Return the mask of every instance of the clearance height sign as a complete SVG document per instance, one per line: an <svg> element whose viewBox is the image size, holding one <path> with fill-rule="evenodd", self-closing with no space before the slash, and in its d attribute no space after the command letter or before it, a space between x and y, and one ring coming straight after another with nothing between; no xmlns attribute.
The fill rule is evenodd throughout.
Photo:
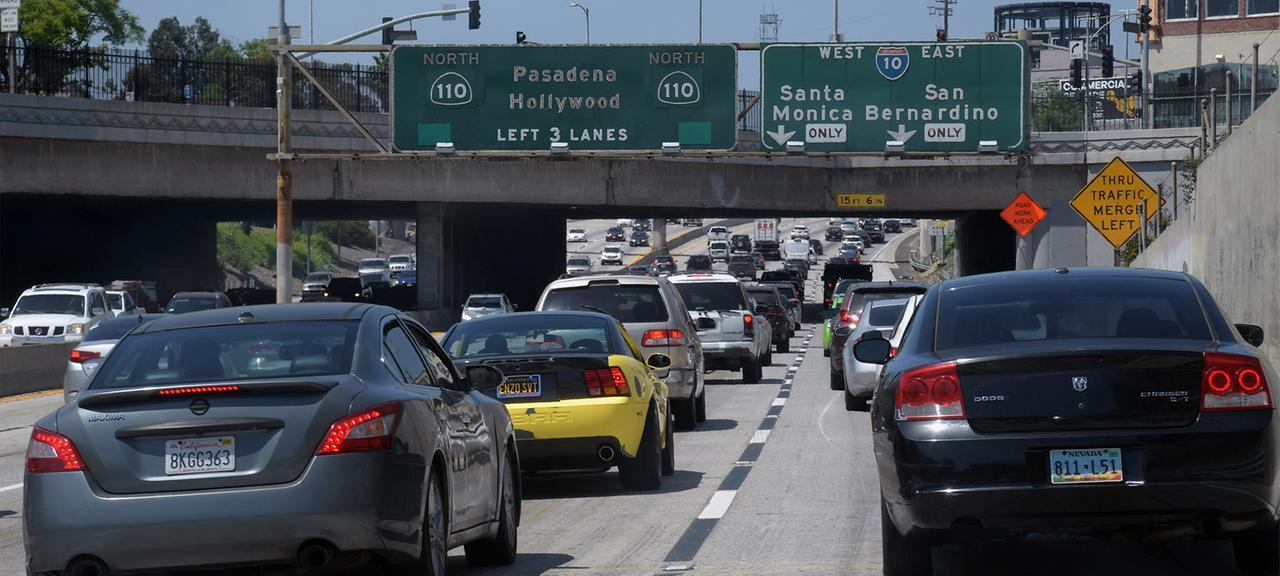
<svg viewBox="0 0 1280 576"><path fill-rule="evenodd" d="M996 141L999 151L1025 150L1028 140L1027 98L1029 82L1025 43L1017 42L948 42L940 43L848 44L770 44L762 51L762 144L766 150L784 150L788 141L805 141L807 151L848 151L883 152L887 141L903 141L905 151L978 151L979 141Z"/></svg>
<svg viewBox="0 0 1280 576"><path fill-rule="evenodd" d="M403 151L432 150L438 142L452 142L458 150L549 150L551 143L566 142L572 150L659 150L664 142L680 142L682 149L728 150L736 143L736 51L732 45L545 46L480 46L396 47L392 53L391 113L395 148Z"/></svg>

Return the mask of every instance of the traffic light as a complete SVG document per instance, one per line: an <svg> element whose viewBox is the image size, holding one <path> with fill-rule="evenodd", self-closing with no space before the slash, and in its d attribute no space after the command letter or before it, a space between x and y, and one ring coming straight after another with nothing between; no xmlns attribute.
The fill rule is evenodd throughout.
<svg viewBox="0 0 1280 576"><path fill-rule="evenodd" d="M524 32L520 31L516 31L516 44L523 44L527 43L527 38Z"/></svg>
<svg viewBox="0 0 1280 576"><path fill-rule="evenodd" d="M1150 29L1150 24L1152 19L1151 14L1152 10L1145 2L1139 9L1139 25L1140 33L1147 33Z"/></svg>
<svg viewBox="0 0 1280 576"><path fill-rule="evenodd" d="M1138 70L1127 77L1127 87L1130 94L1141 94L1143 90L1143 85L1142 72Z"/></svg>
<svg viewBox="0 0 1280 576"><path fill-rule="evenodd" d="M1071 84L1074 88L1079 89L1083 86L1083 59L1073 59L1071 66Z"/></svg>
<svg viewBox="0 0 1280 576"><path fill-rule="evenodd" d="M1102 60L1101 64L1102 76L1105 78L1109 78L1113 76L1114 70L1114 58L1113 47L1110 45L1106 45L1101 48Z"/></svg>
<svg viewBox="0 0 1280 576"><path fill-rule="evenodd" d="M937 42L943 42L947 40L947 32L943 29L937 29L935 35Z"/></svg>
<svg viewBox="0 0 1280 576"><path fill-rule="evenodd" d="M470 0L468 4L470 9L469 16L469 29L472 30L479 29L481 24L480 0Z"/></svg>

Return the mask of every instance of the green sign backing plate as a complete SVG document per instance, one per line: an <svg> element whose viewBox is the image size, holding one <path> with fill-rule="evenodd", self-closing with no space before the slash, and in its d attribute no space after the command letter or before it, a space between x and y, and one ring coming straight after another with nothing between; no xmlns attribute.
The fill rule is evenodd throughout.
<svg viewBox="0 0 1280 576"><path fill-rule="evenodd" d="M736 49L731 45L542 45L500 46L397 46L391 53L391 115L394 148L403 151L433 150L438 142L452 142L458 151L548 150L552 142L567 142L571 150L656 151L666 142L679 142L684 150L728 150L736 145Z"/></svg>
<svg viewBox="0 0 1280 576"><path fill-rule="evenodd" d="M1026 43L1011 41L989 42L806 44L771 44L764 47L761 56L762 144L765 150L784 150L788 141L804 141L806 151L884 152L886 141L903 141L905 151L978 151L980 141L996 141L999 151L1025 150L1029 139L1027 101L1029 81Z"/></svg>

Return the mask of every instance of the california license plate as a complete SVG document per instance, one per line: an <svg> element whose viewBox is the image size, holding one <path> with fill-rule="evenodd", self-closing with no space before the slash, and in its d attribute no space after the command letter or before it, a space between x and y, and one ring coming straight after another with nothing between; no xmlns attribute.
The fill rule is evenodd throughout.
<svg viewBox="0 0 1280 576"><path fill-rule="evenodd" d="M165 446L165 475L174 475L235 471L235 460L234 437L216 437L214 438L203 438L172 440L167 440Z"/></svg>
<svg viewBox="0 0 1280 576"><path fill-rule="evenodd" d="M498 386L497 393L497 398L502 399L527 398L535 398L541 396L541 375L535 374L530 375L515 375L506 377L504 381Z"/></svg>
<svg viewBox="0 0 1280 576"><path fill-rule="evenodd" d="M1049 471L1052 484L1074 484L1120 482L1124 480L1121 449L1098 449L1050 450Z"/></svg>

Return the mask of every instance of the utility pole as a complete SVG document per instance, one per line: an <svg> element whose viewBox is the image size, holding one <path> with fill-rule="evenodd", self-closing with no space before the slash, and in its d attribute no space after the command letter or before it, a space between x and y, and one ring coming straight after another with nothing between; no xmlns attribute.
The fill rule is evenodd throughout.
<svg viewBox="0 0 1280 576"><path fill-rule="evenodd" d="M832 42L843 42L839 29L839 0L833 0L833 25Z"/></svg>
<svg viewBox="0 0 1280 576"><path fill-rule="evenodd" d="M277 51L277 97L278 147L276 195L277 203L276 226L276 291L277 303L290 303L292 299L291 283L292 277L292 248L293 238L292 215L292 160L287 157L290 152L290 136L291 70L286 51ZM285 0L278 0L277 49L290 44L290 33L285 17Z"/></svg>
<svg viewBox="0 0 1280 576"><path fill-rule="evenodd" d="M699 44L703 43L703 0L698 0L698 42Z"/></svg>
<svg viewBox="0 0 1280 576"><path fill-rule="evenodd" d="M952 12L952 6L958 0L933 0L936 5L929 7L930 14L935 16L940 15L943 17L943 27L940 34L936 37L938 41L946 41L949 37L949 17Z"/></svg>

